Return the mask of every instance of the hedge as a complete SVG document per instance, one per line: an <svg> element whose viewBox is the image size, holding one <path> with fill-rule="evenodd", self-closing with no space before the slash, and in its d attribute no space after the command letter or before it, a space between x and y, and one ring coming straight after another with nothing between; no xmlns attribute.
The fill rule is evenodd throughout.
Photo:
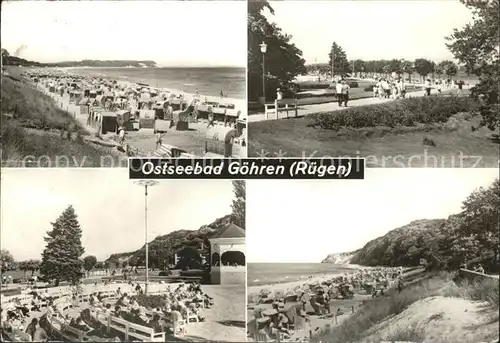
<svg viewBox="0 0 500 343"><path fill-rule="evenodd" d="M468 97L420 97L416 98L405 99L379 104L348 108L344 110L339 110L331 112L316 113L308 116L311 125L325 129L337 130L341 128L357 128L383 126L389 127L404 126L413 126L416 124L423 124L444 123L453 115L462 112L470 112L478 109L478 103Z"/></svg>
<svg viewBox="0 0 500 343"><path fill-rule="evenodd" d="M306 82L303 82L297 83L298 88L299 86L300 91L315 90L334 88L334 86L332 86L331 82L317 82L310 81ZM354 81L348 81L350 88L358 88L359 86L358 82Z"/></svg>
<svg viewBox="0 0 500 343"><path fill-rule="evenodd" d="M147 308L151 308L164 307L166 304L166 300L160 295L138 295L137 297L136 295L137 302L139 305Z"/></svg>

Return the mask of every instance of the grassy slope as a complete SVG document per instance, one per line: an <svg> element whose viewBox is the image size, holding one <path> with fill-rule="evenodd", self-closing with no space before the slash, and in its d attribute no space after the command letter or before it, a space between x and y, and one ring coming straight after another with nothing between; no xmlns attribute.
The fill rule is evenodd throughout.
<svg viewBox="0 0 500 343"><path fill-rule="evenodd" d="M2 75L2 101L1 105L2 115L2 129L1 133L2 151L2 165L6 167L111 167L126 166L126 159L112 149L94 145L84 141L83 137L88 134L75 119L66 112L57 107L50 97L41 93L13 72L11 68L9 77Z"/></svg>
<svg viewBox="0 0 500 343"><path fill-rule="evenodd" d="M336 326L330 327L314 338L314 342L342 343L347 342L403 341L424 342L458 342L464 337L468 337L468 341L490 341L498 336L498 304L499 288L498 281L489 280L481 282L471 283L463 282L456 284L452 282L452 274L442 272L440 273L420 273L412 275L405 280L405 286L401 294L394 290L388 292L386 296L366 301L360 310ZM459 320L465 315L476 323L468 322L464 323ZM471 309L471 313L464 314L464 309ZM460 308L462 313L456 313Z"/></svg>

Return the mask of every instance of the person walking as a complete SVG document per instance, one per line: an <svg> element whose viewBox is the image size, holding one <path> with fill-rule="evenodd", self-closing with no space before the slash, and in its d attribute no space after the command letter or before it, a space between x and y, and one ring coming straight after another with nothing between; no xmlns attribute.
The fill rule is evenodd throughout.
<svg viewBox="0 0 500 343"><path fill-rule="evenodd" d="M163 136L161 132L158 132L157 134L156 149L157 149L162 146L162 136Z"/></svg>
<svg viewBox="0 0 500 343"><path fill-rule="evenodd" d="M345 107L347 107L347 103L349 99L349 93L350 87L348 83L344 80L342 82L342 90L341 88L342 97L344 104Z"/></svg>
<svg viewBox="0 0 500 343"><path fill-rule="evenodd" d="M120 145L123 145L124 144L125 136L125 131L123 127L120 127L119 132L119 139Z"/></svg>
<svg viewBox="0 0 500 343"><path fill-rule="evenodd" d="M432 84L430 79L427 79L425 84L425 88L426 92L425 95L430 97L431 93Z"/></svg>
<svg viewBox="0 0 500 343"><path fill-rule="evenodd" d="M403 289L404 283L403 285L403 281L401 275L398 279L397 288L398 288L398 292L401 292Z"/></svg>
<svg viewBox="0 0 500 343"><path fill-rule="evenodd" d="M342 84L340 80L336 82L336 94L338 102L338 106L341 107L342 105L343 100L342 89Z"/></svg>
<svg viewBox="0 0 500 343"><path fill-rule="evenodd" d="M399 79L398 84L398 88L401 98L405 98L406 96L406 87L404 82L403 79Z"/></svg>
<svg viewBox="0 0 500 343"><path fill-rule="evenodd" d="M215 127L214 120L214 116L213 112L209 112L208 117L208 122L209 120L207 127L208 129L210 126Z"/></svg>

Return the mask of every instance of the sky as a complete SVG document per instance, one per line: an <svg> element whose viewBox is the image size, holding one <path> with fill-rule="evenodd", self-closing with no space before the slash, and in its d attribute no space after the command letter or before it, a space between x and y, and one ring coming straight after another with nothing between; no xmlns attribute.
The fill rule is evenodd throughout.
<svg viewBox="0 0 500 343"><path fill-rule="evenodd" d="M461 28L472 21L472 13L457 0L404 0L392 1L361 0L359 1L280 1L270 3L276 12L274 16L266 12L269 20L278 24L284 32L293 36L292 41L302 51L307 63L319 63L328 62L328 57L333 41L337 42L345 51L349 60L358 59L368 60L389 59L406 59L427 58L437 62L448 59L452 60L453 56L445 46L445 37L453 33L453 28Z"/></svg>
<svg viewBox="0 0 500 343"><path fill-rule="evenodd" d="M9 250L16 260L39 259L45 246L44 235L52 229L51 225L69 205L73 205L82 229L82 244L86 251L86 255L95 255L100 261L108 258L111 253L129 252L141 248L145 241L144 218L144 188L134 184L128 177L128 169L8 169L2 170L1 219L1 235L0 248ZM231 206L233 198L233 188L230 181L207 180L203 181L172 181L164 180L149 190L148 201L148 240L152 240L157 236L181 229L196 230L231 212Z"/></svg>
<svg viewBox="0 0 500 343"><path fill-rule="evenodd" d="M242 1L63 1L18 1L6 2L2 1L1 24L2 47L8 50L10 54L29 60L48 63L72 60L94 59L107 60L153 60L162 66L225 66L246 67L247 53L246 2Z"/></svg>
<svg viewBox="0 0 500 343"><path fill-rule="evenodd" d="M366 243L414 220L444 218L460 212L462 203L470 193L479 187L489 187L498 176L498 169L452 168L427 168L399 169L373 168L366 173L365 180L302 181L260 181L248 180L246 185L247 193L246 249L248 262L321 262L328 254L353 251L363 247Z"/></svg>

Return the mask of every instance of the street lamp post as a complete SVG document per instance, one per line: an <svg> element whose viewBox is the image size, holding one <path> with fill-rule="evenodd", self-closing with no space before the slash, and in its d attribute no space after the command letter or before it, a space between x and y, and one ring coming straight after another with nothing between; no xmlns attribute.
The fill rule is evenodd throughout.
<svg viewBox="0 0 500 343"><path fill-rule="evenodd" d="M262 77L263 93L263 97L262 101L264 105L265 104L266 98L265 79L265 55L267 51L267 45L264 41L259 45L262 55L262 73L263 71Z"/></svg>
<svg viewBox="0 0 500 343"><path fill-rule="evenodd" d="M147 296L148 290L148 284L149 280L148 275L149 264L148 237L147 214L147 205L148 187L152 187L159 183L157 181L149 180L140 180L134 183L136 184L144 187L145 191L145 269L146 267L145 274L145 290L144 292Z"/></svg>
<svg viewBox="0 0 500 343"><path fill-rule="evenodd" d="M332 72L332 81L334 81L334 59L335 57L333 47L331 51L332 58L332 62L331 66Z"/></svg>

